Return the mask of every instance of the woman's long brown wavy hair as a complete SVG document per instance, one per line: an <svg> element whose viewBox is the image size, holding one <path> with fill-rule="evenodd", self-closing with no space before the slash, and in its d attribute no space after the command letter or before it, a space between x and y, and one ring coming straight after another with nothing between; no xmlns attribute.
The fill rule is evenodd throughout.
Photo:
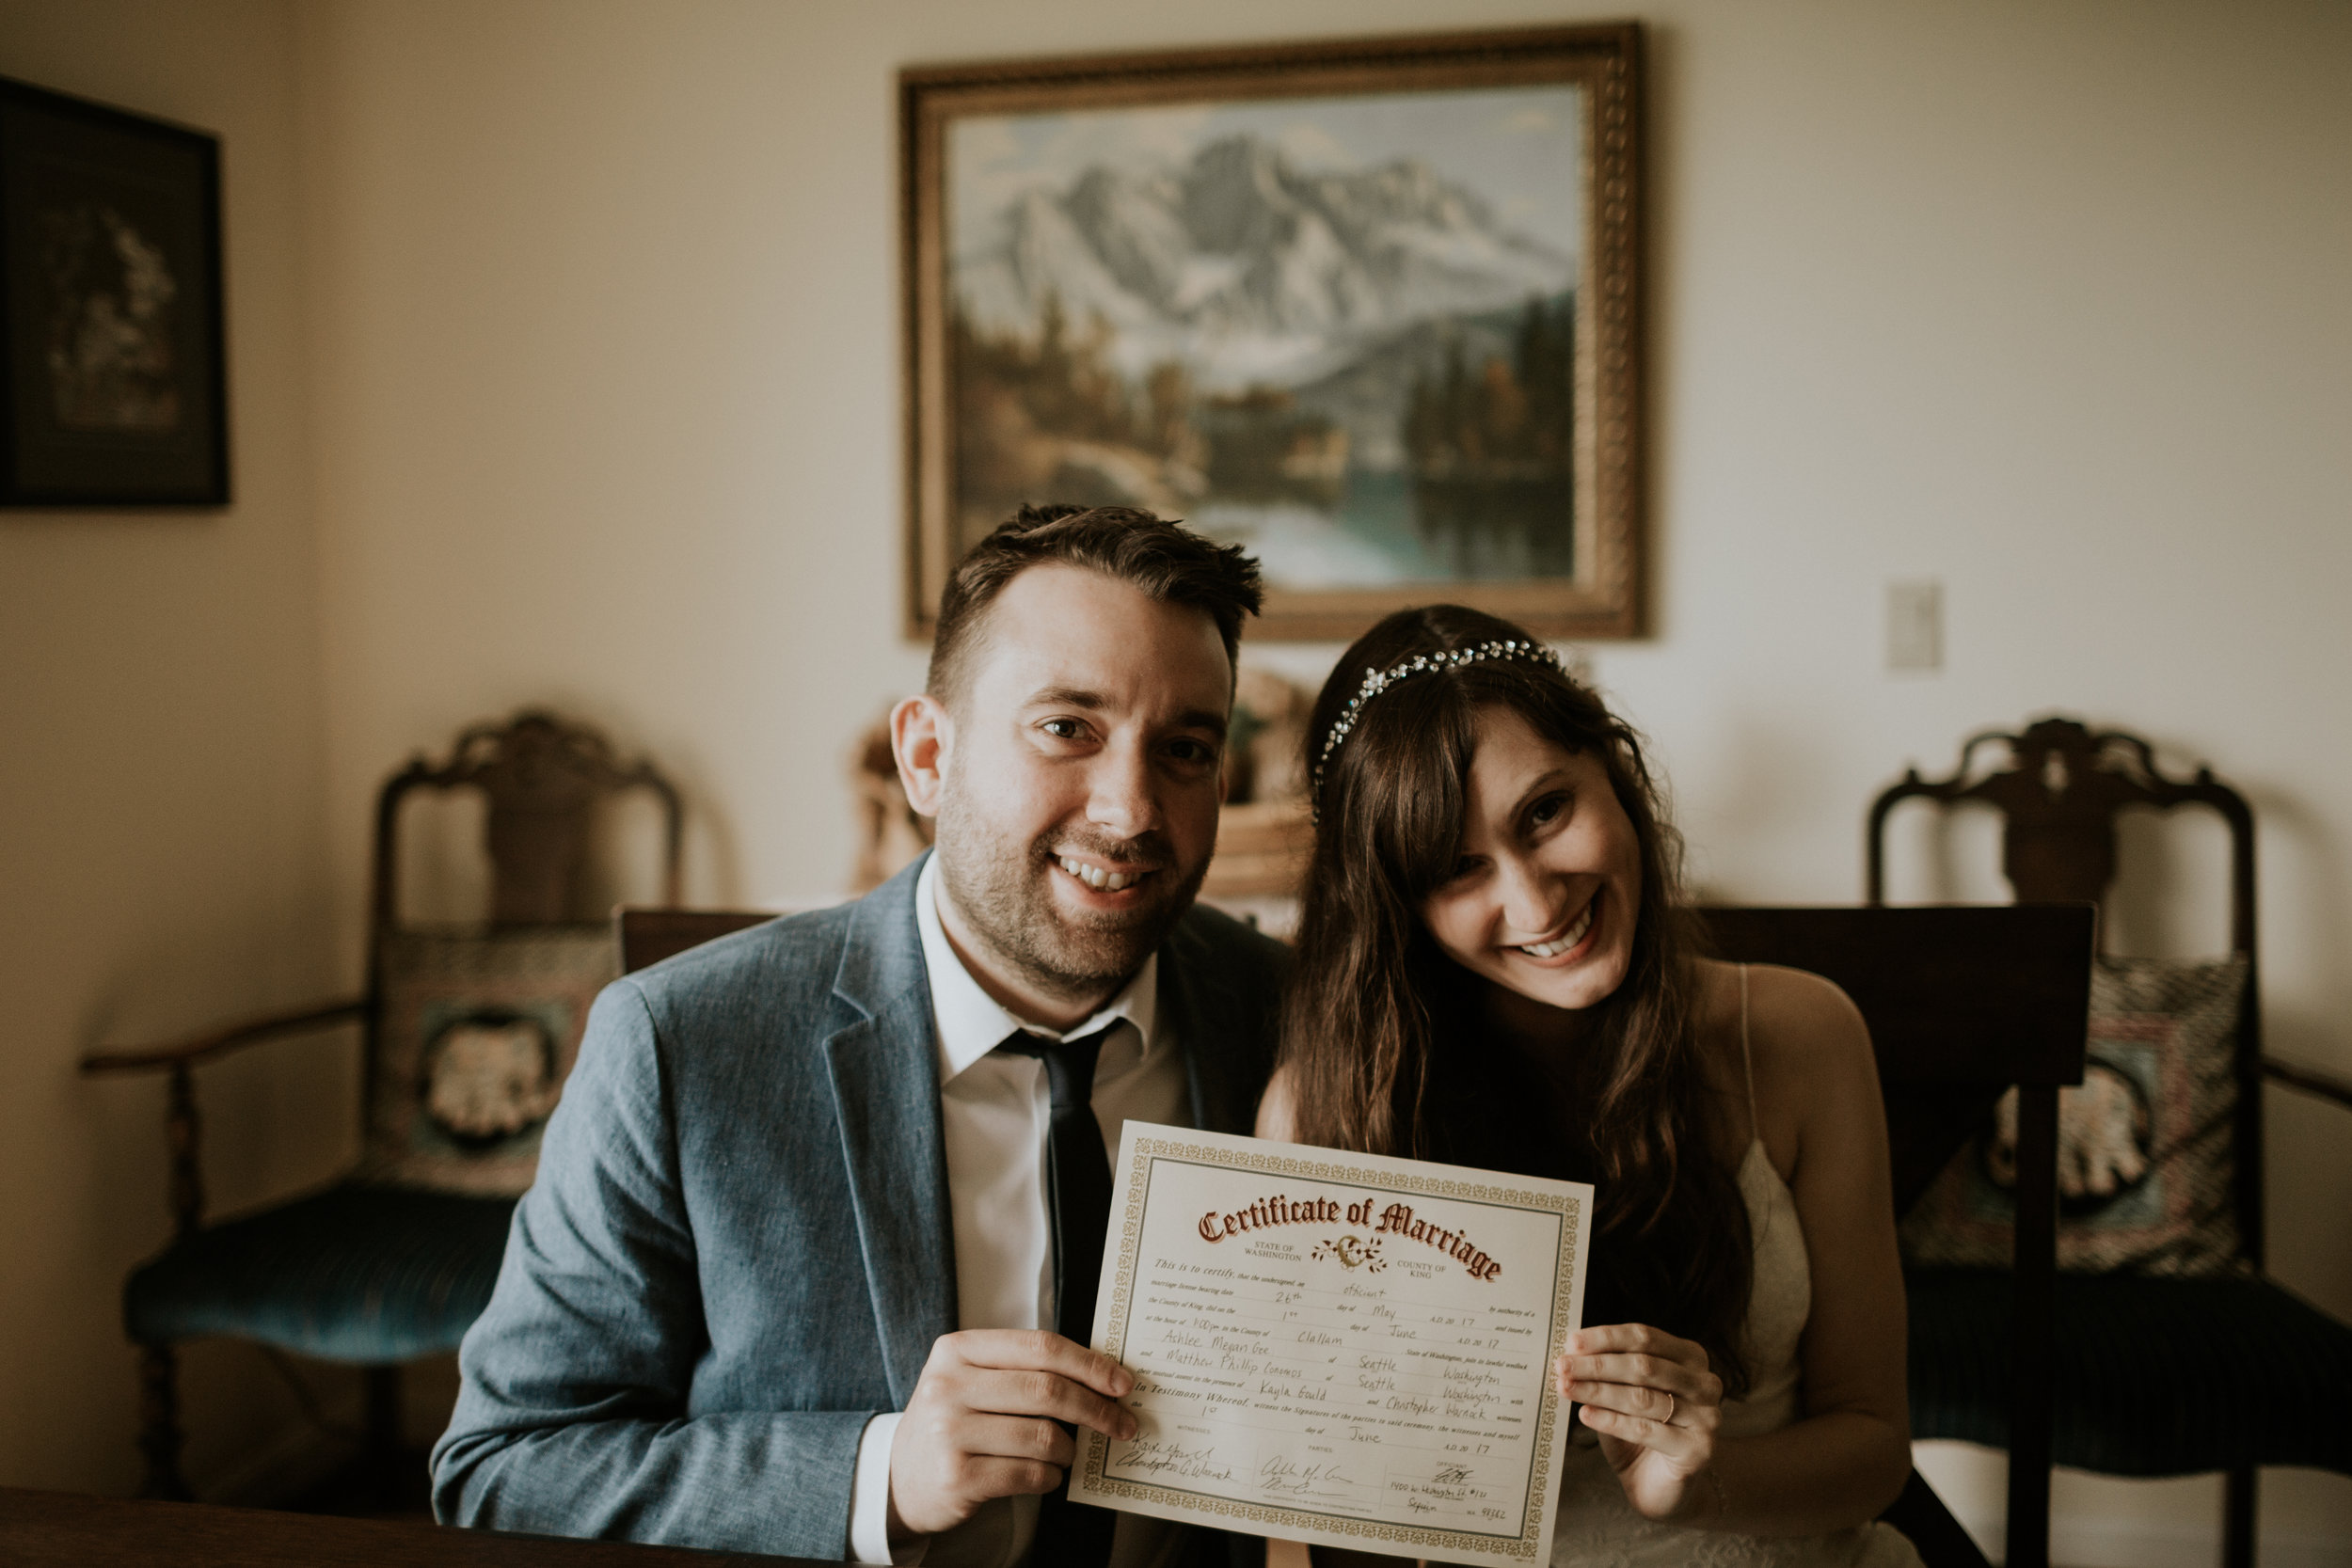
<svg viewBox="0 0 2352 1568"><path fill-rule="evenodd" d="M1700 1343L1734 1395L1747 1383L1740 1340L1753 1267L1747 1212L1733 1178L1710 1151L1708 1083L1694 1032L1696 932L1679 892L1680 848L1635 733L1591 691L1549 664L1511 657L1409 676L1363 705L1316 789L1318 825L1284 1021L1281 1060L1292 1089L1297 1138L1311 1144L1593 1182L1597 1195L1585 1321L1646 1323ZM1533 1062L1485 1037L1476 980L1439 951L1419 911L1451 875L1458 854L1480 709L1515 711L1541 737L1601 762L1639 842L1643 886L1628 975L1556 1060ZM1391 614L1345 652L1316 703L1307 735L1310 769L1364 675L1430 653L1531 636L1506 621L1459 606L1435 606Z"/></svg>

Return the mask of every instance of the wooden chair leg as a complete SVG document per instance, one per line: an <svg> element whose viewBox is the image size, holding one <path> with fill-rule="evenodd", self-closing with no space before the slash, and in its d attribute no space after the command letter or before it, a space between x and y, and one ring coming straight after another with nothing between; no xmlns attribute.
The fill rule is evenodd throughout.
<svg viewBox="0 0 2352 1568"><path fill-rule="evenodd" d="M176 1379L176 1354L169 1344L144 1346L140 1363L141 1386L139 1448L147 1465L138 1496L142 1498L181 1501L192 1500L192 1494L180 1468L183 1436L179 1418Z"/></svg>
<svg viewBox="0 0 2352 1568"><path fill-rule="evenodd" d="M2057 1196L2058 1088L2052 1085L2018 1086L2017 1196L2012 1281L2012 1372L2005 1560L2009 1568L2049 1568L2056 1357L2053 1334L2058 1213Z"/></svg>
<svg viewBox="0 0 2352 1568"><path fill-rule="evenodd" d="M2225 1499L2224 1568L2254 1568L2258 1500L2258 1469L2246 1465L2227 1472Z"/></svg>
<svg viewBox="0 0 2352 1568"><path fill-rule="evenodd" d="M364 1462L378 1505L389 1508L396 1505L401 1492L402 1420L402 1368L396 1365L367 1367L364 1371L365 1426Z"/></svg>

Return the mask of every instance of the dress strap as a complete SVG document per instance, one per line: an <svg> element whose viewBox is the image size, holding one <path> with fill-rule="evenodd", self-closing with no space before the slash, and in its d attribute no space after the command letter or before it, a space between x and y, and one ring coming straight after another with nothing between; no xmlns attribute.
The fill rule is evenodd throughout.
<svg viewBox="0 0 2352 1568"><path fill-rule="evenodd" d="M1756 1141L1760 1136L1757 1118L1749 1029L1750 1015L1749 995L1749 964L1742 963L1739 966L1740 996L1741 1045L1751 1126L1751 1142Z"/></svg>

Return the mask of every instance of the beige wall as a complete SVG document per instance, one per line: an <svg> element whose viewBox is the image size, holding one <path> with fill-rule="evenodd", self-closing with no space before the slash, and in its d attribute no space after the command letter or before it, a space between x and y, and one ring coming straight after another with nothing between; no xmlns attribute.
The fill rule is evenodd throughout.
<svg viewBox="0 0 2352 1568"><path fill-rule="evenodd" d="M293 14L283 4L10 3L0 5L0 72L174 119L222 135L236 498L219 512L0 514L0 988L8 1014L0 1057L0 1483L127 1491L137 1479L131 1439L135 1381L117 1307L123 1274L167 1237L158 1081L82 1082L72 1064L93 1043L152 1039L326 992L339 976L320 930L327 898L317 578L300 319ZM343 1153L321 1104L349 1104L347 1043L267 1047L204 1076L208 1173L216 1207L229 1209L326 1173ZM207 1345L187 1357L193 1471L217 1484L287 1427L285 1403L250 1351Z"/></svg>
<svg viewBox="0 0 2352 1568"><path fill-rule="evenodd" d="M2336 598L2352 573L2352 306L2342 284L2352 240L2352 12L2334 5L1656 2L1637 8L1654 26L1656 635L1593 650L1597 673L1657 739L1706 885L1732 898L1843 900L1858 892L1861 806L1907 760L1940 768L1967 730L2061 706L2151 732L2179 759L2209 758L2250 791L2263 816L2266 999L2277 1049L2352 1071L2352 755L2334 712L2352 646ZM275 108L298 83L310 420L316 467L319 687L302 657L269 660L269 690L290 689L287 836L319 767L342 965L354 965L368 793L395 759L473 716L548 700L594 716L671 765L694 796L693 895L708 900L802 898L835 888L849 862L841 752L851 731L918 678L921 653L898 641L891 71L906 61L1623 14L1618 5L1268 0L1141 4L326 0L299 8L292 68L270 12L155 7L142 16L207 18L201 49L44 22L87 71L231 55ZM2340 1312L2352 1312L2352 1140L2307 1106L2273 1097L2279 1272ZM294 852L235 921L164 916L143 896L140 953L269 949L316 907ZM2207 1503L2197 1482L2151 1492L2083 1484L2066 1494L2074 1517L2145 1528L2096 1538L2152 1568L2182 1550ZM1945 582L1950 632L1943 674L1896 678L1878 660L1883 584L1920 576ZM2352 1536L2352 1483L2283 1479L2270 1487L2280 1549L2341 1556ZM62 1064L90 1032L89 984L46 983L60 1016L30 1092L82 1107L118 1104L69 1084ZM144 749L168 727L82 672L53 686L74 723ZM113 1167L153 1158L134 1117L56 1135L42 1178L97 1143ZM113 1256L49 1287L86 1320L107 1314ZM287 597L302 603L303 502L286 500ZM294 400L293 364L240 372L241 395ZM121 554L146 563L189 537L128 524ZM276 118L233 141L231 156L292 155ZM61 954L128 945L123 919L96 917ZM2211 846L2192 840L2153 881L2202 882ZM239 424L249 512L259 504L260 412ZM0 533L10 551L87 538L48 523ZM1267 650L1269 662L1319 676L1329 649ZM159 654L123 676L143 694L182 667ZM287 298L239 309L241 353ZM94 565L64 593L103 596L116 579ZM231 851L159 829L182 858ZM301 963L253 990L301 990ZM79 786L62 753L44 788ZM181 113L237 132L209 102Z"/></svg>

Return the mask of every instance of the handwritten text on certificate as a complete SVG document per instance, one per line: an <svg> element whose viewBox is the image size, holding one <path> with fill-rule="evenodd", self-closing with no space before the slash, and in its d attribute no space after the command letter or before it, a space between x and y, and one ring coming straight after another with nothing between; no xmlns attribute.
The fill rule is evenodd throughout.
<svg viewBox="0 0 2352 1568"><path fill-rule="evenodd" d="M1561 1412L1549 1364L1580 1320L1592 1189L1575 1184L1131 1122L1124 1129L1093 1342L1136 1372L1136 1437L1116 1441L1084 1431L1071 1497L1109 1507L1265 1535L1448 1561L1539 1564L1549 1560Z"/></svg>

